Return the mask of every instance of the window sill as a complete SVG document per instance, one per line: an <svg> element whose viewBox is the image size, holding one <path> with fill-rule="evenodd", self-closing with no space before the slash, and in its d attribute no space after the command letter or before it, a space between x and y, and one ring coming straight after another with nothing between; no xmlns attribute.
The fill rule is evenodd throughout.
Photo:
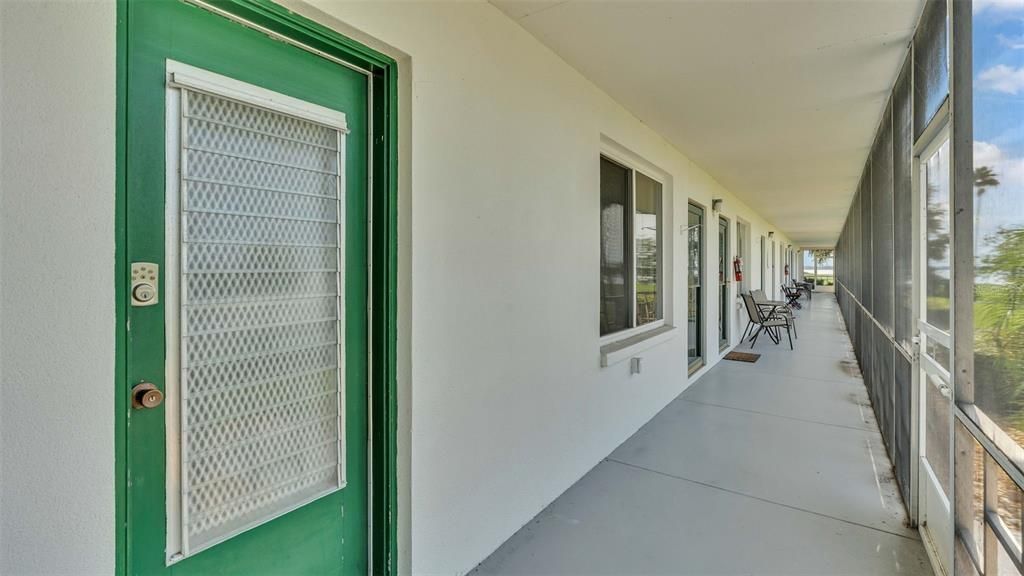
<svg viewBox="0 0 1024 576"><path fill-rule="evenodd" d="M623 361L645 350L674 338L679 330L675 326L663 325L644 332L605 344L600 348L601 362L601 367L608 367Z"/></svg>

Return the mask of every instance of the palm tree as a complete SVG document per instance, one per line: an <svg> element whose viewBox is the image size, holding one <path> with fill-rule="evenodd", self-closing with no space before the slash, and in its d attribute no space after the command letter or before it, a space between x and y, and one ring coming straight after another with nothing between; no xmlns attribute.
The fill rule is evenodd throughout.
<svg viewBox="0 0 1024 576"><path fill-rule="evenodd" d="M816 249L811 251L813 256L814 272L814 283L817 285L824 285L824 282L819 282L818 269L819 264L824 264L828 259L832 257L832 249Z"/></svg>
<svg viewBox="0 0 1024 576"><path fill-rule="evenodd" d="M992 413L1002 425L1008 420L1012 421L1011 427L1019 430L1024 429L1024 368L1024 228L1002 228L989 238L994 248L979 261L978 273L985 280L977 285L977 298L974 308L975 336L975 381L987 384L976 389L980 395L974 399Z"/></svg>
<svg viewBox="0 0 1024 576"><path fill-rule="evenodd" d="M980 166L974 170L974 185L977 195L980 199L989 187L997 187L1000 183L998 177L991 167L987 166Z"/></svg>
<svg viewBox="0 0 1024 576"><path fill-rule="evenodd" d="M978 228L979 227L981 207L981 201L987 189L999 186L1000 182L997 175L991 167L987 166L981 166L974 169L974 186L977 199L975 208L974 237L974 252L977 256L979 246L978 243L980 236Z"/></svg>

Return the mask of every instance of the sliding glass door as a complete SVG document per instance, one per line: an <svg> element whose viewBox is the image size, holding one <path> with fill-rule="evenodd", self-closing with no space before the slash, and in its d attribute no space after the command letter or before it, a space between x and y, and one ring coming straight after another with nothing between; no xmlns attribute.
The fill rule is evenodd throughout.
<svg viewBox="0 0 1024 576"><path fill-rule="evenodd" d="M736 237L735 254L742 264L742 274L741 278L737 280L737 295L744 293L748 290L750 272L748 267L751 260L749 256L750 247L749 244L749 232L748 225L741 221L737 220L736 225Z"/></svg>
<svg viewBox="0 0 1024 576"><path fill-rule="evenodd" d="M688 209L688 279L687 283L688 295L687 313L688 339L688 368L691 373L704 365L703 326L703 239L704 208L690 203Z"/></svg>
<svg viewBox="0 0 1024 576"><path fill-rule="evenodd" d="M719 300L718 304L719 318L719 347L721 351L729 346L729 334L728 330L729 320L729 301L728 297L729 287L729 263L728 259L729 237L729 220L720 216L718 228L718 252Z"/></svg>
<svg viewBox="0 0 1024 576"><path fill-rule="evenodd" d="M760 236L760 289L766 292L768 284L767 280L768 272L768 265L766 253L766 248L767 242L765 236Z"/></svg>
<svg viewBox="0 0 1024 576"><path fill-rule="evenodd" d="M777 293L778 288L777 275L776 242L771 240L770 255L770 264L771 268L770 277L770 285L772 298L777 299L779 295Z"/></svg>

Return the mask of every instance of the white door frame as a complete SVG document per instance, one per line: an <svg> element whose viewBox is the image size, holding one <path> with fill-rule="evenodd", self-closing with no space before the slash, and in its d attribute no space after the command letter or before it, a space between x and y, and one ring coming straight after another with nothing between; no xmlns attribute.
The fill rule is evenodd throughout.
<svg viewBox="0 0 1024 576"><path fill-rule="evenodd" d="M931 385L928 376L944 381L950 402L950 437L946 447L951 475L954 460L953 453L952 431L954 423L952 407L953 399L950 369L940 366L926 352L926 341L932 340L947 347L952 363L953 305L950 301L950 331L946 334L927 323L927 201L922 172L925 162L950 140L948 107L943 106L914 146L912 182L916 231L914 235L915 295L915 363L913 370L916 399L913 403L916 420L916 455L914 468L917 474L916 514L925 547L934 566L943 574L952 574L954 538L954 512L953 495L945 495L926 459L927 423L927 387ZM954 241L952 225L952 213L950 209L948 228L950 252L950 299L953 297L953 266L952 249ZM951 160L946 176L952 204L953 178Z"/></svg>

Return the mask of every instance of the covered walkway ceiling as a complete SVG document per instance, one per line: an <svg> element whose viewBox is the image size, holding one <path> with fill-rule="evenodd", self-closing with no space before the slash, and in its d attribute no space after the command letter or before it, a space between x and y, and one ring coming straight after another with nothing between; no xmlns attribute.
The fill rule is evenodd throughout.
<svg viewBox="0 0 1024 576"><path fill-rule="evenodd" d="M888 96L907 51L909 41L924 0L670 1L558 1L490 0L494 4L645 122L796 242L805 247L831 247L837 239Z"/></svg>

